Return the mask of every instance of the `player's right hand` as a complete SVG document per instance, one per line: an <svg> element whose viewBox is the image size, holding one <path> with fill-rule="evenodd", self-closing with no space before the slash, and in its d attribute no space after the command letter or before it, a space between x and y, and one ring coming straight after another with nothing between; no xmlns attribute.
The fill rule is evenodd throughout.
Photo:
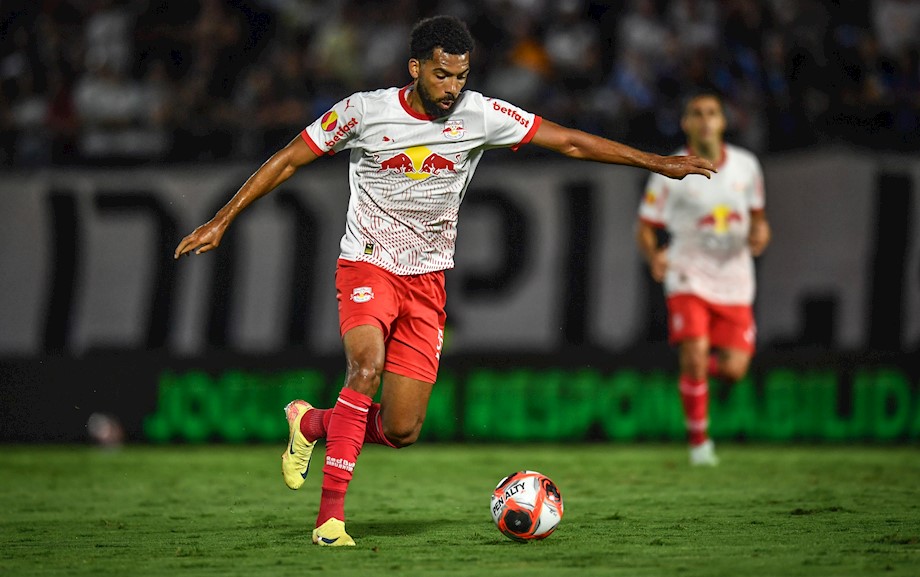
<svg viewBox="0 0 920 577"><path fill-rule="evenodd" d="M670 156L660 157L659 161L653 170L667 177L680 180L689 175L694 174L703 175L710 179L712 174L717 172L715 165L709 160L695 156Z"/></svg>
<svg viewBox="0 0 920 577"><path fill-rule="evenodd" d="M227 225L224 222L214 219L200 226L182 240L177 247L174 254L174 260L185 254L190 254L194 250L196 255L209 251L218 247Z"/></svg>
<svg viewBox="0 0 920 577"><path fill-rule="evenodd" d="M650 274L656 282L663 282L668 266L667 249L656 250L649 261L649 266Z"/></svg>

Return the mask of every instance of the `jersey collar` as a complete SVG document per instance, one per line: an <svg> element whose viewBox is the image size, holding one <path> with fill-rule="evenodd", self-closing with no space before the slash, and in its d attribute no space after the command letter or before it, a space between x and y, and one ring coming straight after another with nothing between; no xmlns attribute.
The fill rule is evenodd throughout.
<svg viewBox="0 0 920 577"><path fill-rule="evenodd" d="M399 101L406 113L416 119L426 121L432 121L436 118L427 114L422 114L414 110L409 104L407 100L407 95L414 84L408 84L399 90Z"/></svg>

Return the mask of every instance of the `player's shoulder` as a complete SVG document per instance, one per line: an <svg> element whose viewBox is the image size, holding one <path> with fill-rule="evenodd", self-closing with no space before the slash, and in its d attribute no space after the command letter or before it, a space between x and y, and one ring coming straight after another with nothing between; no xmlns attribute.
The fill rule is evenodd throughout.
<svg viewBox="0 0 920 577"><path fill-rule="evenodd" d="M461 99L459 103L461 108L477 111L484 110L485 104L490 99L478 91L472 90L464 90L462 93Z"/></svg>
<svg viewBox="0 0 920 577"><path fill-rule="evenodd" d="M360 91L352 94L350 98L361 101L365 103L384 102L389 102L398 97L399 87L391 87L389 88L383 88L365 91Z"/></svg>
<svg viewBox="0 0 920 577"><path fill-rule="evenodd" d="M751 151L740 146L728 143L724 143L724 147L729 159L740 164L751 166L759 166L759 161L756 155Z"/></svg>
<svg viewBox="0 0 920 577"><path fill-rule="evenodd" d="M507 114L509 110L519 112L524 110L515 104L497 97L489 96L473 90L464 90L464 103L472 108L480 109L485 111L490 110L504 114Z"/></svg>

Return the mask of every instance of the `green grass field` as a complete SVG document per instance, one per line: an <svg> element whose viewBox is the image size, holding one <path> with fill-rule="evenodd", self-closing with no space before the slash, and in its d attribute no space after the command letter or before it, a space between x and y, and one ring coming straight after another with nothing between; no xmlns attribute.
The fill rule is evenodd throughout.
<svg viewBox="0 0 920 577"><path fill-rule="evenodd" d="M321 475L317 469L300 491L286 490L279 475L280 446L128 447L114 452L79 446L0 446L0 575L250 575L502 575L747 576L920 575L920 450L912 447L807 447L720 445L722 464L718 469L689 469L684 448L676 445L450 446L428 444L399 451L370 447L363 452L348 499L348 527L359 546L347 550L311 546L309 532L316 513ZM555 479L565 499L565 516L556 532L544 542L517 544L500 535L492 524L488 508L491 489L502 476L521 468L537 469Z"/></svg>

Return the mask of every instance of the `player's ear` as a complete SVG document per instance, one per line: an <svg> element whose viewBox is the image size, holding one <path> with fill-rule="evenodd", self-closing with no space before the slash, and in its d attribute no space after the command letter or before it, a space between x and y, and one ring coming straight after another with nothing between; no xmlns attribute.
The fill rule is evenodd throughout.
<svg viewBox="0 0 920 577"><path fill-rule="evenodd" d="M411 77L415 80L419 79L420 71L420 61L414 58L410 58L408 62L408 69Z"/></svg>

